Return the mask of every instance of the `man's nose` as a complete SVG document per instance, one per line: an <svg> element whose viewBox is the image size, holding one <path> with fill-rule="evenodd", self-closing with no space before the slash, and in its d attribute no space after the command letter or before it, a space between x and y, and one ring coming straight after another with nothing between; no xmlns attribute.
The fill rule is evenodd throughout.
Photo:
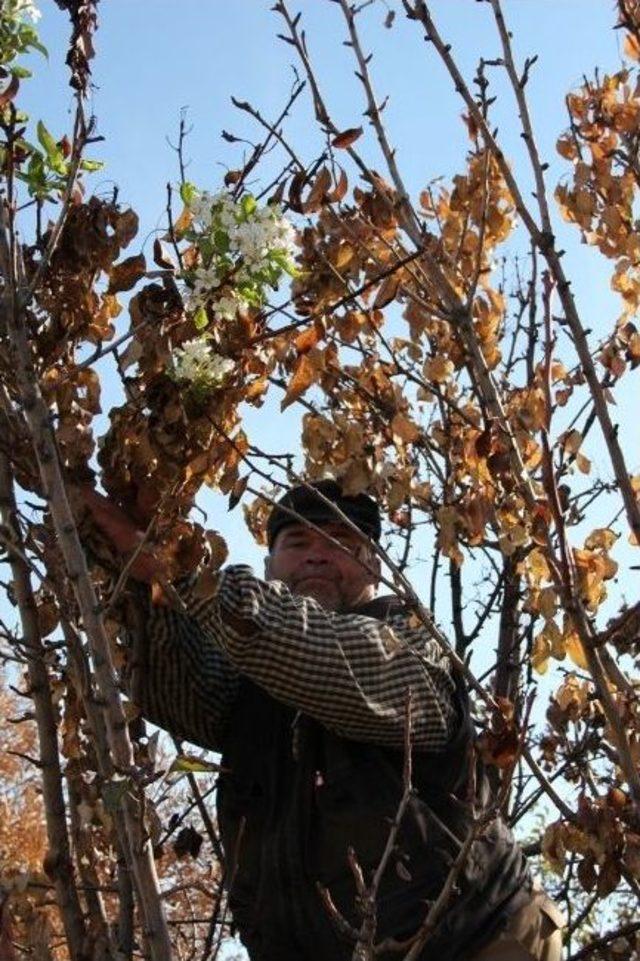
<svg viewBox="0 0 640 961"><path fill-rule="evenodd" d="M318 538L317 540L308 545L308 548L304 559L304 563L317 564L326 564L329 558L326 540Z"/></svg>
<svg viewBox="0 0 640 961"><path fill-rule="evenodd" d="M322 548L317 549L310 549L303 560L303 564L306 564L315 566L327 564L328 560Z"/></svg>

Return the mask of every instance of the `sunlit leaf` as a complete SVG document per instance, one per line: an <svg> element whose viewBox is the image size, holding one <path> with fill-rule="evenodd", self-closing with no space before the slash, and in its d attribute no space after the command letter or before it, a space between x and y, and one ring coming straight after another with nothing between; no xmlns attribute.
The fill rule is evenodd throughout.
<svg viewBox="0 0 640 961"><path fill-rule="evenodd" d="M291 379L287 387L286 393L281 402L281 410L285 409L296 400L303 395L306 391L318 378L321 368L321 364L318 360L318 355L313 355L310 353L303 353L298 359Z"/></svg>
<svg viewBox="0 0 640 961"><path fill-rule="evenodd" d="M208 773L217 772L221 769L219 764L189 755L185 754L179 754L174 759L168 769L169 773Z"/></svg>
<svg viewBox="0 0 640 961"><path fill-rule="evenodd" d="M565 648L569 657L576 666L585 670L589 668L589 663L585 653L584 648L576 632L572 631L565 641Z"/></svg>

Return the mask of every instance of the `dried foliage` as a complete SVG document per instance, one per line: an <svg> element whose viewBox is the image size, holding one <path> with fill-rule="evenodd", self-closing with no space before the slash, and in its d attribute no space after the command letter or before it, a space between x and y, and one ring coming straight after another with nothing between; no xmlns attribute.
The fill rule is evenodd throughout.
<svg viewBox="0 0 640 961"><path fill-rule="evenodd" d="M637 204L640 187L640 11L636 3L618 0L626 66L613 75L597 73L567 97L568 127L557 142L568 171L554 193L560 214L611 263L611 287L621 298L620 317L596 339L580 318L554 237L552 204L525 99L530 62L518 73L499 1L490 2L531 168L518 180L493 133L489 85L481 64L475 88L466 83L425 2L404 0L403 11L445 66L464 103L469 150L451 184L433 181L413 200L402 179L375 94L358 24L365 11L339 1L371 128L387 166L384 178L362 159L363 128L340 129L333 122L297 18L279 0L274 9L305 74L275 125L249 104L237 102L264 134L247 162L227 174L223 193L210 194L182 181L180 210L170 193L166 233L155 241L153 268L137 248L138 216L115 200L89 196L91 125L83 114L97 14L94 2L59 2L73 21L68 61L78 105L72 137L54 138L40 121L34 147L19 108L21 55L40 44L18 3L0 14L12 28L2 57L9 81L0 98L2 313L0 317L0 541L10 571L18 628L3 627L0 651L20 689L20 699L1 690L2 716L17 715L0 744L0 933L22 958L214 958L229 930L215 821L209 815L213 776L201 760L172 763L124 695L123 563L94 527L77 489L96 482L135 520L162 570L152 596L163 604L175 578L193 574L206 580L228 557L223 537L193 520L192 509L204 484L245 510L248 525L260 542L271 501L294 478L337 477L347 493L370 492L386 511L385 582L425 618L427 606L453 623L452 655L467 673L483 728L478 750L496 772L498 805L531 836L530 853L541 857L569 914L568 952L572 958L632 957L640 886L640 712L637 669L640 604L633 592L640 534L640 460L622 447L615 419L616 392L637 373L640 356ZM264 417L288 408L299 414L301 457L270 454L246 426L247 408L263 408ZM280 126L306 84L326 145L321 156L301 159ZM285 151L282 172L257 199L246 183L275 142ZM495 661L478 682L467 665L479 639L495 636ZM406 575L425 546L433 546L431 584L409 586ZM502 275L494 265L513 256L515 227L525 229L531 247ZM121 387L119 404L102 412L104 378L116 375ZM549 705L530 707L538 676L547 673ZM37 211L33 242L22 243L17 221ZM25 190L34 202L18 215ZM43 231L43 211L55 217Z"/></svg>

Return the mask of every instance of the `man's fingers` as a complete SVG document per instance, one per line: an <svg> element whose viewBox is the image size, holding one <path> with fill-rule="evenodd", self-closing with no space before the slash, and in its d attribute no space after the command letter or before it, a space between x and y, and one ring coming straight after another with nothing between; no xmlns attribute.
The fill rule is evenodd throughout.
<svg viewBox="0 0 640 961"><path fill-rule="evenodd" d="M143 534L123 510L88 485L83 485L78 488L83 501L90 512L95 522L107 536L119 553L128 554L134 551L142 539Z"/></svg>
<svg viewBox="0 0 640 961"><path fill-rule="evenodd" d="M123 510L88 484L76 486L84 504L90 512L94 521L116 550L126 560L136 552L144 535ZM129 569L129 574L137 580L150 583L158 576L158 564L152 554L143 549L138 554Z"/></svg>

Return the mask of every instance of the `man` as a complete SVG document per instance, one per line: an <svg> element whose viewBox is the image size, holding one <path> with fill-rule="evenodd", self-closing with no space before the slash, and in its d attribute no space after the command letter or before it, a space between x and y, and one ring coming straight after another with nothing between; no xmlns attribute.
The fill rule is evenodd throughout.
<svg viewBox="0 0 640 961"><path fill-rule="evenodd" d="M414 788L378 891L376 941L410 939L443 886L479 810L490 801L486 778L472 755L473 732L465 689L439 645L394 597L376 598L379 569L372 543L381 535L377 504L365 495L347 498L333 480L291 489L269 516L266 580L257 579L246 566L231 566L221 573L214 598L201 599L189 584L178 587L185 608L148 607L132 626L132 695L149 719L179 736L223 754L217 811L230 880L229 898L234 918L252 961L349 961L354 943L337 928L320 899L319 886L327 888L340 915L357 931L361 921L348 853L351 848L368 881L380 862L402 794L407 695L410 690ZM534 889L523 857L505 824L497 818L473 843L447 909L419 957L450 961L559 961L561 948L560 921L553 905ZM114 508L105 509L95 498L90 505L97 520L123 552L133 548L136 532ZM154 558L144 554L132 571L142 581L153 577ZM384 961L403 956L390 950L378 955Z"/></svg>

